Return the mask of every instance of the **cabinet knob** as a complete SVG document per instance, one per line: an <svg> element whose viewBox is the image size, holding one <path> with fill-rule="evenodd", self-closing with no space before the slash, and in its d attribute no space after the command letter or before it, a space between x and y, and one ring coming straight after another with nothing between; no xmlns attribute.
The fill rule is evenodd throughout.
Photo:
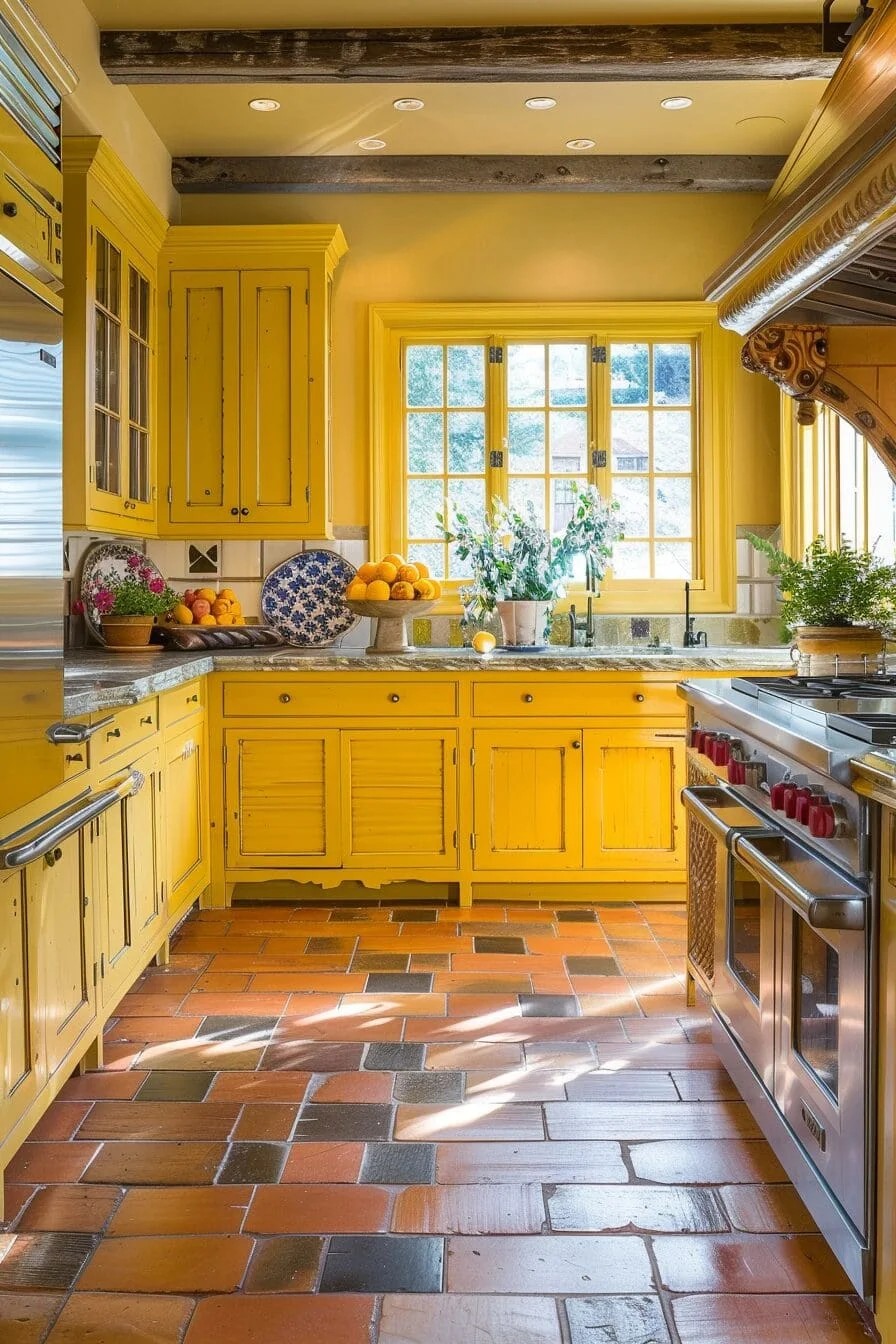
<svg viewBox="0 0 896 1344"><path fill-rule="evenodd" d="M280 703L287 704L291 702L291 695L287 693L282 693L279 697Z"/></svg>
<svg viewBox="0 0 896 1344"><path fill-rule="evenodd" d="M121 731L118 727L114 729L110 730L106 733L107 739L112 738L119 738L121 735Z"/></svg>
<svg viewBox="0 0 896 1344"><path fill-rule="evenodd" d="M572 742L572 748L575 750L581 750L581 742L577 740Z"/></svg>
<svg viewBox="0 0 896 1344"><path fill-rule="evenodd" d="M5 202L2 207L3 215L10 218L16 217L18 213L18 206L13 202Z"/></svg>
<svg viewBox="0 0 896 1344"><path fill-rule="evenodd" d="M643 703L645 699L644 693L636 693L634 696L634 700L639 703Z"/></svg>
<svg viewBox="0 0 896 1344"><path fill-rule="evenodd" d="M236 507L232 507L230 511L232 516L239 516L239 509Z"/></svg>
<svg viewBox="0 0 896 1344"><path fill-rule="evenodd" d="M248 516L250 511L248 507L242 507L240 510L240 514L243 516Z"/></svg>
<svg viewBox="0 0 896 1344"><path fill-rule="evenodd" d="M400 697L398 693L393 693L388 697L392 703L397 703L400 701Z"/></svg>
<svg viewBox="0 0 896 1344"><path fill-rule="evenodd" d="M530 693L525 693L522 697L524 703L533 703L535 697Z"/></svg>
<svg viewBox="0 0 896 1344"><path fill-rule="evenodd" d="M199 696L198 698L198 693L194 693L187 698L187 703L194 703L198 702Z"/></svg>

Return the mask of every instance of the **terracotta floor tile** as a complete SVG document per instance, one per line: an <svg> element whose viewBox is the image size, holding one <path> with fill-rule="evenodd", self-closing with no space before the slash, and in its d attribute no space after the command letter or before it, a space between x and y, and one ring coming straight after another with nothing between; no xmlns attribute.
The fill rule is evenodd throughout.
<svg viewBox="0 0 896 1344"><path fill-rule="evenodd" d="M48 1338L48 1344L177 1344L193 1310L193 1299L174 1296L153 1296L148 1294L75 1292L69 1299Z"/></svg>
<svg viewBox="0 0 896 1344"><path fill-rule="evenodd" d="M252 978L251 973L223 972L212 971L200 976L191 987L195 993L241 994L248 989Z"/></svg>
<svg viewBox="0 0 896 1344"><path fill-rule="evenodd" d="M672 1103L647 1103L642 1105L610 1102L570 1102L565 1104L545 1103L545 1114L548 1136L553 1139L614 1139L631 1141L686 1138L691 1142L712 1139L759 1137L760 1131L745 1104L740 1102Z"/></svg>
<svg viewBox="0 0 896 1344"><path fill-rule="evenodd" d="M514 994L479 994L457 993L448 996L448 1014L454 1018L474 1018L486 1024L517 1018L522 1015L518 996Z"/></svg>
<svg viewBox="0 0 896 1344"><path fill-rule="evenodd" d="M393 1073L372 1071L355 1074L344 1072L322 1077L309 1091L308 1099L317 1102L386 1102L391 1100L395 1075Z"/></svg>
<svg viewBox="0 0 896 1344"><path fill-rule="evenodd" d="M129 1237L198 1234L239 1233L253 1192L252 1186L223 1186L143 1187L127 1191L109 1226L108 1235Z"/></svg>
<svg viewBox="0 0 896 1344"><path fill-rule="evenodd" d="M740 1231L755 1233L813 1233L818 1231L814 1221L793 1186L744 1185L723 1187L719 1193L732 1227Z"/></svg>
<svg viewBox="0 0 896 1344"><path fill-rule="evenodd" d="M489 1070L472 1070L467 1072L465 1096L467 1101L509 1102L514 1101L542 1101L561 1100L565 1099L564 1076L559 1070L521 1066L515 1069Z"/></svg>
<svg viewBox="0 0 896 1344"><path fill-rule="evenodd" d="M373 1316L375 1300L372 1296L360 1294L315 1296L267 1295L244 1294L234 1297L213 1297L198 1303L183 1344L272 1344L287 1341L305 1344L370 1344L370 1322Z"/></svg>
<svg viewBox="0 0 896 1344"><path fill-rule="evenodd" d="M232 1041L202 1040L186 1044L174 1043L150 1045L140 1052L138 1058L140 1068L151 1069L155 1068L248 1071L258 1067L265 1050L264 1045L244 1046Z"/></svg>
<svg viewBox="0 0 896 1344"><path fill-rule="evenodd" d="M291 1072L223 1072L218 1074L209 1092L208 1100L253 1103L298 1103L303 1100L311 1077L311 1073Z"/></svg>
<svg viewBox="0 0 896 1344"><path fill-rule="evenodd" d="M365 1148L364 1142L325 1142L306 1141L291 1145L280 1180L280 1184L293 1183L300 1184L338 1182L354 1183L358 1179Z"/></svg>
<svg viewBox="0 0 896 1344"><path fill-rule="evenodd" d="M155 995L174 995L182 997L194 986L200 977L197 972L175 970L171 966L160 967L150 966L135 984L133 992L149 993Z"/></svg>
<svg viewBox="0 0 896 1344"><path fill-rule="evenodd" d="M853 1304L845 1297L825 1296L768 1296L752 1293L746 1295L680 1297L672 1306L681 1344L783 1344L868 1344L874 1337L860 1319Z"/></svg>
<svg viewBox="0 0 896 1344"><path fill-rule="evenodd" d="M399 1192L396 1199L392 1222L392 1231L398 1233L445 1233L468 1234L501 1233L540 1233L546 1226L545 1208L540 1185L515 1186L509 1185L411 1186Z"/></svg>
<svg viewBox="0 0 896 1344"><path fill-rule="evenodd" d="M0 1294L0 1337L4 1344L41 1344L48 1326L56 1314L64 1298L60 1296L41 1293L5 1292Z"/></svg>
<svg viewBox="0 0 896 1344"><path fill-rule="evenodd" d="M235 1126L240 1110L238 1103L214 1102L161 1101L137 1103L102 1101L95 1104L79 1130L79 1139L118 1139L139 1140L172 1139L184 1140L197 1139L226 1139Z"/></svg>
<svg viewBox="0 0 896 1344"><path fill-rule="evenodd" d="M82 1075L74 1074L64 1085L59 1095L59 1101L114 1099L128 1099L134 1096L146 1079L146 1072L135 1071L124 1073L89 1071Z"/></svg>
<svg viewBox="0 0 896 1344"><path fill-rule="evenodd" d="M677 1091L682 1100L691 1101L720 1100L738 1100L739 1094L734 1084L724 1070L698 1070L673 1070L671 1075Z"/></svg>
<svg viewBox="0 0 896 1344"><path fill-rule="evenodd" d="M585 1298L571 1298L566 1301L565 1308L570 1328L570 1344L597 1344L601 1341L613 1344L671 1344L671 1338L663 1314L660 1298L654 1295L614 1295L605 1297Z"/></svg>
<svg viewBox="0 0 896 1344"><path fill-rule="evenodd" d="M102 1230L122 1196L121 1188L114 1186L72 1185L53 1185L37 1191L18 1223L17 1231L52 1231L97 1232Z"/></svg>
<svg viewBox="0 0 896 1344"><path fill-rule="evenodd" d="M290 1138L299 1110L298 1104L266 1103L244 1105L232 1135L234 1142L255 1141L284 1141Z"/></svg>
<svg viewBox="0 0 896 1344"><path fill-rule="evenodd" d="M418 1141L477 1141L495 1141L536 1140L544 1136L541 1107L533 1103L491 1105L487 1102L474 1102L455 1105L399 1105L396 1110L394 1136L397 1140Z"/></svg>
<svg viewBox="0 0 896 1344"><path fill-rule="evenodd" d="M82 1232L19 1232L0 1234L0 1296L7 1291L66 1291L71 1289L97 1244L98 1237Z"/></svg>
<svg viewBox="0 0 896 1344"><path fill-rule="evenodd" d="M100 1149L100 1144L95 1142L28 1142L23 1144L10 1160L5 1173L8 1182L31 1184L65 1184L79 1180Z"/></svg>
<svg viewBox="0 0 896 1344"><path fill-rule="evenodd" d="M253 976L253 990L260 992L283 992L289 994L302 992L329 993L337 998L343 993L363 991L366 980L366 972L350 973L343 971L321 972L311 972L297 968L293 970L258 972Z"/></svg>
<svg viewBox="0 0 896 1344"><path fill-rule="evenodd" d="M433 990L440 993L459 994L516 994L532 991L531 976L523 974L518 974L502 976L493 974L483 975L463 974L452 971L437 972L433 976Z"/></svg>
<svg viewBox="0 0 896 1344"><path fill-rule="evenodd" d="M224 933L211 932L205 933L188 924L186 931L172 943L172 951L178 954L188 953L193 954L213 954L225 950L235 953L257 954L261 952L265 941L264 937L253 937L246 935L228 935Z"/></svg>
<svg viewBox="0 0 896 1344"><path fill-rule="evenodd" d="M728 1223L719 1201L712 1191L684 1187L604 1186L580 1185L557 1186L546 1194L551 1228L557 1232L601 1232L605 1231L664 1232L728 1232Z"/></svg>
<svg viewBox="0 0 896 1344"><path fill-rule="evenodd" d="M92 1183L132 1185L177 1185L210 1183L225 1155L225 1143L181 1142L106 1142L82 1179Z"/></svg>
<svg viewBox="0 0 896 1344"><path fill-rule="evenodd" d="M568 1235L560 1237L505 1236L455 1237L448 1241L446 1276L447 1292L514 1293L524 1284L529 1291L547 1294L624 1293L650 1292L652 1285L651 1267L645 1245L639 1238L607 1236L594 1237Z"/></svg>
<svg viewBox="0 0 896 1344"><path fill-rule="evenodd" d="M70 1139L78 1129L93 1104L88 1101L64 1101L58 1100L52 1103L31 1132L30 1137L33 1141L59 1141Z"/></svg>
<svg viewBox="0 0 896 1344"><path fill-rule="evenodd" d="M117 1015L123 1017L162 1017L175 1015L185 994L178 995L156 994L133 991L121 1000L117 1010Z"/></svg>
<svg viewBox="0 0 896 1344"><path fill-rule="evenodd" d="M109 1237L99 1245L79 1281L79 1289L106 1292L126 1291L133 1293L200 1293L234 1292L242 1281L254 1244L250 1237L235 1235L205 1236Z"/></svg>
<svg viewBox="0 0 896 1344"><path fill-rule="evenodd" d="M272 1015L279 1016L285 1008L288 997L287 993L247 992L240 995L238 1005L240 1014L247 1017ZM194 993L185 998L181 1006L181 1012L184 1017L197 1014L224 1015L232 1013L235 1005L230 994Z"/></svg>
<svg viewBox="0 0 896 1344"><path fill-rule="evenodd" d="M489 1297L473 1295L388 1295L384 1297L378 1344L472 1344L481 1341L491 1344L560 1344L561 1334L555 1301L550 1298L524 1297Z"/></svg>
<svg viewBox="0 0 896 1344"><path fill-rule="evenodd" d="M296 1021L295 1033L309 1040L344 1042L401 1041L404 1029L404 1019L400 1016L387 1014L375 1019L365 1016L341 1016L319 1020L315 1022ZM293 1022L292 1009L300 997L295 995L281 1021L280 1027L281 1031ZM302 1016L301 1005L295 1008L297 1018ZM279 1051L279 1045L270 1048L272 1053ZM265 1057L265 1067L269 1067L268 1057Z"/></svg>
<svg viewBox="0 0 896 1344"><path fill-rule="evenodd" d="M369 1185L290 1184L257 1188L245 1224L245 1232L268 1235L280 1233L306 1233L317 1234L383 1232L388 1229L392 1198L388 1190Z"/></svg>
<svg viewBox="0 0 896 1344"><path fill-rule="evenodd" d="M29 1201L35 1194L38 1188L36 1184L16 1184L8 1182L4 1182L0 1189L3 1199L3 1217L0 1221L0 1232L5 1227L11 1227L19 1218Z"/></svg>
<svg viewBox="0 0 896 1344"><path fill-rule="evenodd" d="M377 993L347 993L342 996L341 1013L348 1016L365 1015L370 1016L397 1015L405 1017L443 1017L446 1012L446 995L422 992L410 993L393 992Z"/></svg>
<svg viewBox="0 0 896 1344"><path fill-rule="evenodd" d="M744 1142L729 1140L705 1140L697 1144L682 1140L634 1143L629 1150L636 1177L647 1181L666 1184L716 1184L770 1182L784 1182L787 1178L771 1148L764 1140Z"/></svg>
<svg viewBox="0 0 896 1344"><path fill-rule="evenodd" d="M566 1094L570 1101L627 1102L645 1102L678 1101L680 1096L669 1073L644 1070L597 1070L569 1078L566 1084Z"/></svg>
<svg viewBox="0 0 896 1344"><path fill-rule="evenodd" d="M642 1041L607 1044L597 1040L597 1056L600 1064L616 1070L631 1069L671 1070L676 1069L717 1069L719 1062L717 1053L711 1044L669 1043L662 1041L653 1041L648 1038Z"/></svg>
<svg viewBox="0 0 896 1344"><path fill-rule="evenodd" d="M432 1044L426 1049L425 1064L426 1069L443 1069L452 1070L517 1068L522 1060L522 1051L520 1045L473 1041L456 1044Z"/></svg>
<svg viewBox="0 0 896 1344"><path fill-rule="evenodd" d="M741 1293L800 1293L845 1292L850 1290L848 1280L820 1235L776 1236L733 1234L728 1236L682 1236L654 1237L653 1244L662 1285L674 1292Z"/></svg>
<svg viewBox="0 0 896 1344"><path fill-rule="evenodd" d="M118 1018L106 1028L104 1039L109 1045L139 1042L147 1043L176 1042L186 1042L192 1039L201 1024L201 1017L154 1017Z"/></svg>
<svg viewBox="0 0 896 1344"><path fill-rule="evenodd" d="M482 1143L449 1143L439 1143L437 1148L436 1181L443 1184L484 1184L499 1183L522 1184L531 1181L559 1184L577 1182L596 1184L628 1181L628 1172L622 1158L619 1144L611 1142L566 1143L562 1142Z"/></svg>

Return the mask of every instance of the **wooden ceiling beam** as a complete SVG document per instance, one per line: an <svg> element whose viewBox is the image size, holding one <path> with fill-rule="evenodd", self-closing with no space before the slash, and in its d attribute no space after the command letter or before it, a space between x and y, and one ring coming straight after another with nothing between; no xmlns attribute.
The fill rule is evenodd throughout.
<svg viewBox="0 0 896 1344"><path fill-rule="evenodd" d="M103 31L100 37L101 63L110 80L122 83L214 83L471 82L679 81L831 78L840 58L822 52L820 24L732 24L481 28L241 30L188 30Z"/></svg>
<svg viewBox="0 0 896 1344"><path fill-rule="evenodd" d="M680 156L669 159L646 156L481 156L459 155L408 156L300 156L180 157L173 160L172 175L174 187L182 193L245 193L249 192L338 193L595 192L599 193L702 192L767 192L784 164L782 158L762 156Z"/></svg>

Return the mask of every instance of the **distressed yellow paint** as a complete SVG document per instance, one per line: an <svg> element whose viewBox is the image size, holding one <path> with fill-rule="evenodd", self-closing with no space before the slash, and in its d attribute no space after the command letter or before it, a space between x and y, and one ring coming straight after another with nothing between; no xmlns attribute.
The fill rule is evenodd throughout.
<svg viewBox="0 0 896 1344"><path fill-rule="evenodd" d="M342 805L344 863L350 867L389 860L396 868L421 864L456 865L456 731L374 731L369 729L341 733L343 782Z"/></svg>

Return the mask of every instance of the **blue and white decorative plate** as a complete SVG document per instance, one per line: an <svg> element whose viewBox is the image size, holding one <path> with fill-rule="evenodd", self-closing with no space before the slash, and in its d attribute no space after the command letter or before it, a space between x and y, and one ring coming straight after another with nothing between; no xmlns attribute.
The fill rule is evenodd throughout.
<svg viewBox="0 0 896 1344"><path fill-rule="evenodd" d="M336 553L326 549L301 552L279 565L268 574L262 585L261 606L264 619L293 646L320 647L331 644L356 626L360 618L348 609L343 599L345 589L357 572L355 566Z"/></svg>

